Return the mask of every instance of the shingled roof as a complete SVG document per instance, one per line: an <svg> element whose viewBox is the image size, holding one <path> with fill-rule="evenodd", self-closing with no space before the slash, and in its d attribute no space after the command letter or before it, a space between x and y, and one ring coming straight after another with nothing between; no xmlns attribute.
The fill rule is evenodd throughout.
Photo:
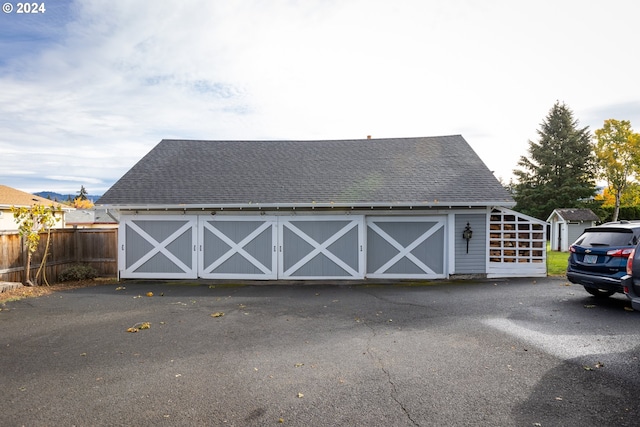
<svg viewBox="0 0 640 427"><path fill-rule="evenodd" d="M554 212L565 221L600 221L599 217L590 209L583 209L569 208L567 209L555 209L553 213L551 214L550 219L553 215Z"/></svg>
<svg viewBox="0 0 640 427"><path fill-rule="evenodd" d="M511 207L515 202L461 135L435 137L347 140L283 141L233 141L163 140L135 165L98 200L97 204L124 207L160 206L164 207L269 206L477 206L493 205Z"/></svg>
<svg viewBox="0 0 640 427"><path fill-rule="evenodd" d="M65 209L69 210L73 209L72 207L35 195L25 192L16 189L5 185L0 185L0 208L10 208L11 206L20 207L29 207L35 204L36 205L52 206L58 209Z"/></svg>

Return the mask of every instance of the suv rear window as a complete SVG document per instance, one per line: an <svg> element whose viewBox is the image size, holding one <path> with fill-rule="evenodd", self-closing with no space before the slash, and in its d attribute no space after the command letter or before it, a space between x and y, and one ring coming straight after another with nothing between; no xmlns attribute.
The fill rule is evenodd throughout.
<svg viewBox="0 0 640 427"><path fill-rule="evenodd" d="M584 234L574 243L578 245L594 247L601 246L609 246L613 247L618 246L633 246L637 244L637 238L630 229L610 229L608 230L586 230Z"/></svg>

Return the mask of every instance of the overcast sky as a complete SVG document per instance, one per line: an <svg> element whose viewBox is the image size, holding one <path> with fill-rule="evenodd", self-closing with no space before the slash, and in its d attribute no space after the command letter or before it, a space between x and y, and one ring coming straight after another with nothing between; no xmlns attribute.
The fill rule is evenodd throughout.
<svg viewBox="0 0 640 427"><path fill-rule="evenodd" d="M18 14L15 1L11 13L0 13L0 183L25 191L77 192L82 184L90 194L101 194L163 138L244 140L283 139L291 140L408 137L462 134L496 176L508 182L520 156L527 155L528 139L537 140L537 129L556 101L565 102L580 123L594 131L607 119L629 120L636 131L640 130L639 30L640 4L637 0L584 1L554 0L519 1L409 0L144 0L76 1L46 0L44 14Z"/></svg>

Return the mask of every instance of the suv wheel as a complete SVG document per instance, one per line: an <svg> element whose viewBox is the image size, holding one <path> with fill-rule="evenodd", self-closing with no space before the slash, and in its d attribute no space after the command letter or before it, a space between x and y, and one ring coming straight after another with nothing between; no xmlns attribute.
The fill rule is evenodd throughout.
<svg viewBox="0 0 640 427"><path fill-rule="evenodd" d="M585 290L590 294L597 298L606 298L616 293L613 291L601 289L585 286L584 285Z"/></svg>

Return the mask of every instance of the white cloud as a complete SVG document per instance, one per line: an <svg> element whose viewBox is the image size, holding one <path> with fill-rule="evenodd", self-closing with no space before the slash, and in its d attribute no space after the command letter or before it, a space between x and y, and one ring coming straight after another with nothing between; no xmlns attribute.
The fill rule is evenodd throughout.
<svg viewBox="0 0 640 427"><path fill-rule="evenodd" d="M90 184L98 184L102 182L97 179L91 177L85 176L74 176L54 175L50 175L45 178L57 181L61 181L84 182Z"/></svg>
<svg viewBox="0 0 640 427"><path fill-rule="evenodd" d="M103 192L162 138L241 139L328 139L463 134L491 169L506 180L555 100L565 101L583 125L600 126L612 105L636 105L640 95L635 76L640 60L634 55L637 2L584 3L575 1L522 3L503 0L489 2L404 0L393 2L379 0L315 1L155 1L78 1L51 18L56 24L50 40L0 59L1 156L11 159L12 166L0 168L0 181L28 191L85 185L92 192ZM42 176L78 178L74 180L13 181L17 165ZM632 114L626 118L639 127L638 107L616 111Z"/></svg>

